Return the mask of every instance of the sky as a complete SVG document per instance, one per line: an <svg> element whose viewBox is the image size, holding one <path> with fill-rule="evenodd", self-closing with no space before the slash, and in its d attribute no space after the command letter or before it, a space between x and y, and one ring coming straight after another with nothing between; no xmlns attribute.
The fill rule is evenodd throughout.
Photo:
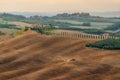
<svg viewBox="0 0 120 80"><path fill-rule="evenodd" d="M120 11L120 0L0 0L0 12L106 12L111 11L109 12L114 11Z"/></svg>

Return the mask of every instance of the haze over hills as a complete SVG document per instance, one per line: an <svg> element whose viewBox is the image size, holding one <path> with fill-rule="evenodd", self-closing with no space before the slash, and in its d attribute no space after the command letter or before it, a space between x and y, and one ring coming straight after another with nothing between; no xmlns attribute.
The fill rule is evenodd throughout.
<svg viewBox="0 0 120 80"><path fill-rule="evenodd" d="M42 12L9 12L9 13L18 15L22 15L28 17L37 15L40 16L53 16L57 14L58 13L54 13Z"/></svg>
<svg viewBox="0 0 120 80"><path fill-rule="evenodd" d="M114 11L112 12L92 12L91 15L93 15L105 17L120 17L120 11Z"/></svg>
<svg viewBox="0 0 120 80"><path fill-rule="evenodd" d="M20 15L24 15L24 16L28 17L36 15L43 16L54 16L59 13L59 12L8 12L9 13ZM90 14L94 16L107 17L120 17L120 11L112 11L114 12L110 11L112 12L90 12ZM60 12L61 13L62 13L64 12ZM70 11L69 13L71 13Z"/></svg>

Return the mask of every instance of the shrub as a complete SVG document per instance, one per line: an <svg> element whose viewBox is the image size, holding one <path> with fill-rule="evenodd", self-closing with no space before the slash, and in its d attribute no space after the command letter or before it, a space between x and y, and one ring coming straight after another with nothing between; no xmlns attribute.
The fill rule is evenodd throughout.
<svg viewBox="0 0 120 80"><path fill-rule="evenodd" d="M86 22L81 25L83 26L91 26L91 24L92 23Z"/></svg>
<svg viewBox="0 0 120 80"><path fill-rule="evenodd" d="M19 30L13 33L13 37L16 37L25 33L25 31L23 30Z"/></svg>
<svg viewBox="0 0 120 80"><path fill-rule="evenodd" d="M4 33L0 31L0 35L4 35L6 33Z"/></svg>
<svg viewBox="0 0 120 80"><path fill-rule="evenodd" d="M54 29L55 28L51 28L47 27L49 28L34 28L30 29L33 30L39 33L44 34L50 35L51 33Z"/></svg>

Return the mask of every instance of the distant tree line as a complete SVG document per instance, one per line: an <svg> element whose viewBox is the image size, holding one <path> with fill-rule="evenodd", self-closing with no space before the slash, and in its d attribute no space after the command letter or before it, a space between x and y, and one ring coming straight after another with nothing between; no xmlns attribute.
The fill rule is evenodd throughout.
<svg viewBox="0 0 120 80"><path fill-rule="evenodd" d="M80 12L76 13L72 13L72 14L67 13L57 14L56 17L68 17L72 16L83 17L89 17L91 15L88 13L83 13L85 12L79 13Z"/></svg>

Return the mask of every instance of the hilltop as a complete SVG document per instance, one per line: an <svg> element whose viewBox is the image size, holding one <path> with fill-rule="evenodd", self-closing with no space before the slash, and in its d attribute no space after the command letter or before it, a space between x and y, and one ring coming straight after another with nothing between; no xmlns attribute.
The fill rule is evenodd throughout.
<svg viewBox="0 0 120 80"><path fill-rule="evenodd" d="M86 44L91 43L96 41L97 40L81 39L74 39L59 37L41 35L35 32L26 32L26 33L22 35L15 38L9 38L11 39L5 41L0 44L0 80L119 80L120 78L120 51L118 50L114 51L108 50L104 50L85 47Z"/></svg>

